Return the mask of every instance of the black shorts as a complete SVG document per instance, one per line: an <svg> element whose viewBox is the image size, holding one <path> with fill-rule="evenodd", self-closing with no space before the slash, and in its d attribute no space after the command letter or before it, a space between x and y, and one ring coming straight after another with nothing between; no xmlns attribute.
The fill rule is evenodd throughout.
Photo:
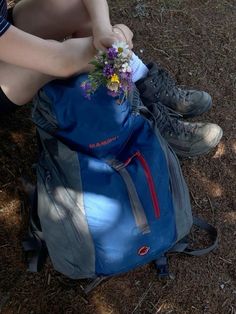
<svg viewBox="0 0 236 314"><path fill-rule="evenodd" d="M1 86L0 89L0 117L3 114L12 112L16 110L19 106L18 106L11 101L5 94L2 90Z"/></svg>
<svg viewBox="0 0 236 314"><path fill-rule="evenodd" d="M12 7L8 9L7 12L7 21L13 25L14 25L13 18L13 11L14 7Z"/></svg>
<svg viewBox="0 0 236 314"><path fill-rule="evenodd" d="M15 109L19 107L11 101L5 94L2 90L1 86L0 88L0 115L2 114L11 112L17 110ZM9 8L11 9L8 9L7 18L8 22L12 24L13 26L13 8Z"/></svg>

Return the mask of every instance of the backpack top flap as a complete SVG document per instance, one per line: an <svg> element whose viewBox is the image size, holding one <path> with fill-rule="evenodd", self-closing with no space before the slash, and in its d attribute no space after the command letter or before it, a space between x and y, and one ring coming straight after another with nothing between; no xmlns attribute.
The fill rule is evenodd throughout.
<svg viewBox="0 0 236 314"><path fill-rule="evenodd" d="M68 80L54 81L46 85L39 93L34 102L35 105L33 113L33 119L36 124L45 130L52 133L73 150L79 151L99 157L116 155L121 149L132 133L136 114L132 114L132 107L129 99L120 104L118 103L119 99L109 96L105 87L101 87L89 100L84 97L81 87L81 83L87 79L87 75L81 75Z"/></svg>

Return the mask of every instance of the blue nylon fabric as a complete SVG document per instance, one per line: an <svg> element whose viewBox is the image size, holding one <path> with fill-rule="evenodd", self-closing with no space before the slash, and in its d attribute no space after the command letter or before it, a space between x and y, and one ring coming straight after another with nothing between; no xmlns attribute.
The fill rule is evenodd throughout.
<svg viewBox="0 0 236 314"><path fill-rule="evenodd" d="M109 275L124 272L153 260L173 246L177 237L176 232L174 211L169 184L168 170L166 160L157 138L152 130L150 125L143 117L131 114L129 101L121 105L117 105L114 98L108 96L105 89L100 89L92 99L88 100L83 97L80 87L81 82L86 79L86 76L81 76L68 81L56 81L47 85L44 90L52 102L59 126L57 136L72 148L78 152L83 190L83 196L85 212L90 232L94 242L96 262L96 275ZM148 164L153 178L161 212L159 220L156 218L147 179L143 167L135 157L126 168L132 178L148 220L151 232L147 234L142 234L136 224L130 204L127 188L120 174L114 170L100 158L107 158L114 157L123 162L133 155L136 151L140 151ZM90 148L90 144L101 143L106 139L117 137L113 142L94 148ZM138 255L139 249L144 246L150 247L149 252L143 256Z"/></svg>
<svg viewBox="0 0 236 314"><path fill-rule="evenodd" d="M80 86L82 82L87 79L87 75L82 75L65 81L55 81L48 84L44 87L44 91L51 100L54 107L54 113L57 119L59 127L57 135L61 139L74 150L78 150L100 157L116 154L122 148L123 144L129 137L132 131L134 117L130 113L130 107L127 100L121 105L117 105L117 99L108 95L106 88L100 88L89 100L84 97Z"/></svg>
<svg viewBox="0 0 236 314"><path fill-rule="evenodd" d="M95 245L96 263L96 274L101 275L109 275L126 271L155 259L174 244L177 236L176 232L174 211L169 186L168 171L166 162L158 141L151 130L149 124L140 117L137 117L135 131L129 143L120 157L121 160L125 160L135 152L140 151L149 165L153 177L161 211L160 219L156 218L145 174L143 169L138 161L135 158L126 168L130 174L134 182L146 214L150 225L151 233L143 235L137 227L132 212L126 188L120 174L113 170L102 161L92 159L80 154L78 156L81 167L81 174L84 192L84 202L87 219L90 231ZM150 250L147 255L143 256L138 255L138 250L144 246L149 246Z"/></svg>

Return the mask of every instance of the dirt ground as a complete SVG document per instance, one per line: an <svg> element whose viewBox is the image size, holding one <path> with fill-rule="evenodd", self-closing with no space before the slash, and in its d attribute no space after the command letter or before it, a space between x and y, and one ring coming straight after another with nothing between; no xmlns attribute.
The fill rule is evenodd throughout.
<svg viewBox="0 0 236 314"><path fill-rule="evenodd" d="M99 286L87 299L81 288L82 282L67 279L53 270L49 261L41 273L33 274L27 272L21 248L21 240L27 228L27 206L19 187L19 178L23 175L34 178L32 165L36 160L36 144L33 126L30 119L30 104L8 118L0 118L0 276L0 312L6 314L14 313L41 314L47 313L116 314L172 313L185 314L193 313L230 314L236 313L236 192L236 125L235 121L236 97L236 0L110 0L111 12L113 22L124 22L132 28L135 34L134 43L136 53L147 62L155 60L168 69L180 84L208 91L213 96L214 104L210 112L202 116L200 120L218 123L224 129L224 136L218 147L208 155L189 160L181 161L184 173L190 188L194 213L206 219L218 228L220 241L219 247L215 252L203 257L171 256L170 261L170 269L175 275L175 280L161 281L157 278L153 265L149 265L112 279Z"/></svg>

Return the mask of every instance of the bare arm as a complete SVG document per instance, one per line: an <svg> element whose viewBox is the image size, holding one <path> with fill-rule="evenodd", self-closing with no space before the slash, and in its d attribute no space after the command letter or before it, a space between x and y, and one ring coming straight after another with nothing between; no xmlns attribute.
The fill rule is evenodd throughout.
<svg viewBox="0 0 236 314"><path fill-rule="evenodd" d="M106 0L83 0L83 2L88 11L90 18L92 22L93 33L95 33L98 31L108 31L108 30L112 31L112 28L109 15L109 8Z"/></svg>
<svg viewBox="0 0 236 314"><path fill-rule="evenodd" d="M45 40L24 32L12 26L0 37L0 60L12 64L40 72L46 74L58 77L66 77L82 71L94 55L95 51L93 47L91 38L71 39L63 42L51 41Z"/></svg>
<svg viewBox="0 0 236 314"><path fill-rule="evenodd" d="M114 42L119 41L126 41L132 50L133 45L132 42L133 34L131 30L126 26L119 23L121 31L115 31L111 24L110 19L109 12L109 8L106 0L82 0L89 14L90 18L92 22L92 29L94 38L93 42L96 49L104 50L107 48L111 47Z"/></svg>
<svg viewBox="0 0 236 314"><path fill-rule="evenodd" d="M112 31L112 26L110 20L109 12L109 8L106 0L83 0L84 5L86 8L89 14L92 24L93 39L93 43L96 49L101 50L105 50L106 48L111 47L113 43L117 41L121 41L122 39L120 36Z"/></svg>

